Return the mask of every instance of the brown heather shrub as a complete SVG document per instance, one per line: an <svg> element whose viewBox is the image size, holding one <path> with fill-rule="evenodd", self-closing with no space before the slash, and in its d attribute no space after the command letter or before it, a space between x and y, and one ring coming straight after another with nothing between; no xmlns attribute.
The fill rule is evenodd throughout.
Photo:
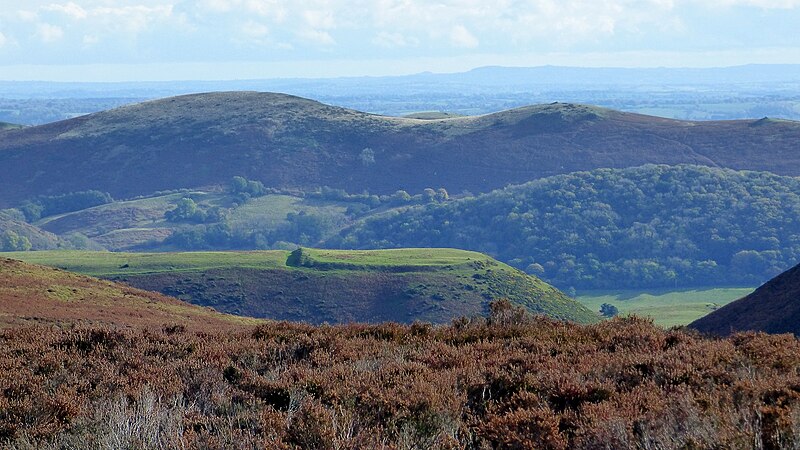
<svg viewBox="0 0 800 450"><path fill-rule="evenodd" d="M114 329L98 327L9 329L0 332L0 447L15 449L53 448L274 449L767 449L800 448L800 342L790 335L738 334L726 339L710 339L685 330L662 330L647 320L627 317L585 327L521 314L500 304L489 319L463 319L446 326L384 324L376 325L319 326L278 322L243 331L201 333L167 325L160 329Z"/></svg>

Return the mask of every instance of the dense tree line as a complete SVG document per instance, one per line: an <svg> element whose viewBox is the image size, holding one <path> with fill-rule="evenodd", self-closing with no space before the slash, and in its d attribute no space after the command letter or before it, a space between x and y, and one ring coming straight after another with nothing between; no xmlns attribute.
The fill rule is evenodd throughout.
<svg viewBox="0 0 800 450"><path fill-rule="evenodd" d="M86 191L73 192L52 196L41 196L24 203L18 208L24 215L28 222L33 222L44 217L76 211L113 202L113 199L109 193L95 190L88 190Z"/></svg>
<svg viewBox="0 0 800 450"><path fill-rule="evenodd" d="M649 165L630 169L602 169L556 176L466 199L412 208L366 220L345 231L329 244L343 248L385 248L414 246L453 247L482 251L554 283L560 287L599 288L758 284L800 261L800 179L763 172L739 171L693 166Z"/></svg>
<svg viewBox="0 0 800 450"><path fill-rule="evenodd" d="M234 231L228 220L223 218L220 222L184 227L176 231L163 243L183 250L240 249L293 249L300 245L313 245L321 240L324 233L333 226L330 218L322 214L308 213L304 210L297 213L291 212L287 214L286 221L276 228L269 230L258 230Z"/></svg>

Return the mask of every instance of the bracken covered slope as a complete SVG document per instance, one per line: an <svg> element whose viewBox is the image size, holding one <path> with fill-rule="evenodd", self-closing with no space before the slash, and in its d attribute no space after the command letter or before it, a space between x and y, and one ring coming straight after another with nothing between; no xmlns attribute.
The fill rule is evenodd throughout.
<svg viewBox="0 0 800 450"><path fill-rule="evenodd" d="M144 291L117 283L5 258L0 258L0 329L27 324L48 324L67 325L76 324L109 325L123 327L157 327L177 325L194 329L232 329L240 326L258 324L257 320L226 315L207 308L198 307L158 293Z"/></svg>
<svg viewBox="0 0 800 450"><path fill-rule="evenodd" d="M313 327L299 324L271 323L238 333L145 332L97 327L57 330L34 327L0 331L0 447L13 450L34 449L180 448L185 449L419 449L442 450L527 449L555 450L640 449L793 449L800 444L800 400L797 367L800 362L800 342L791 335L742 334L725 339L706 339L684 330L666 331L638 318L616 319L587 327L544 319L530 320L509 309L494 308L488 320L460 321L449 326L381 324Z"/></svg>
<svg viewBox="0 0 800 450"><path fill-rule="evenodd" d="M355 192L391 193L398 189L418 191L426 187L443 187L452 192L480 192L553 174L604 167L626 167L652 163L688 163L800 175L800 123L767 119L723 122L687 122L626 113L583 105L555 104L526 107L483 116L430 120L384 117L326 105L314 101L281 94L248 92L232 92L190 95L142 103L51 124L4 132L0 138L0 208L37 195L97 189L121 198L162 190L222 183L237 175L263 181L267 186L308 188L327 185Z"/></svg>
<svg viewBox="0 0 800 450"><path fill-rule="evenodd" d="M771 333L793 333L800 336L800 264L767 282L751 294L727 305L690 324L689 327L705 332L721 335L727 335L734 332L750 330Z"/></svg>

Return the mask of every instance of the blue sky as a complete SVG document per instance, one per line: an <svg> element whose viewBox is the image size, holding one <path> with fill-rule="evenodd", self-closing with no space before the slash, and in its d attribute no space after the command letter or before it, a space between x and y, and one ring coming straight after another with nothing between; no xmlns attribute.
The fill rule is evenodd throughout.
<svg viewBox="0 0 800 450"><path fill-rule="evenodd" d="M581 66L650 67L660 66L683 67L724 66L751 63L800 63L800 0L329 0L0 0L0 79L87 80L95 81L311 77L406 74L424 71L451 72L486 65L534 66L547 64Z"/></svg>

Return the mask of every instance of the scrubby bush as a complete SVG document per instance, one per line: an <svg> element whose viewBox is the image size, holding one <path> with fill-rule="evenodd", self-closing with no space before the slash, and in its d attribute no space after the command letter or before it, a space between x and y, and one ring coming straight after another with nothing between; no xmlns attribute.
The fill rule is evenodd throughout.
<svg viewBox="0 0 800 450"><path fill-rule="evenodd" d="M30 241L26 236L22 236L11 230L6 230L0 234L0 251L8 252L15 251L28 251L32 249L32 245Z"/></svg>
<svg viewBox="0 0 800 450"><path fill-rule="evenodd" d="M599 312L604 316L610 318L615 316L619 314L619 311L617 307L611 304L607 303L603 303L600 307L600 308Z"/></svg>
<svg viewBox="0 0 800 450"><path fill-rule="evenodd" d="M269 192L265 187L262 182L254 180L249 180L241 176L234 176L229 184L229 188L231 192L235 197L238 203L242 204L251 198L258 197L265 195Z"/></svg>

